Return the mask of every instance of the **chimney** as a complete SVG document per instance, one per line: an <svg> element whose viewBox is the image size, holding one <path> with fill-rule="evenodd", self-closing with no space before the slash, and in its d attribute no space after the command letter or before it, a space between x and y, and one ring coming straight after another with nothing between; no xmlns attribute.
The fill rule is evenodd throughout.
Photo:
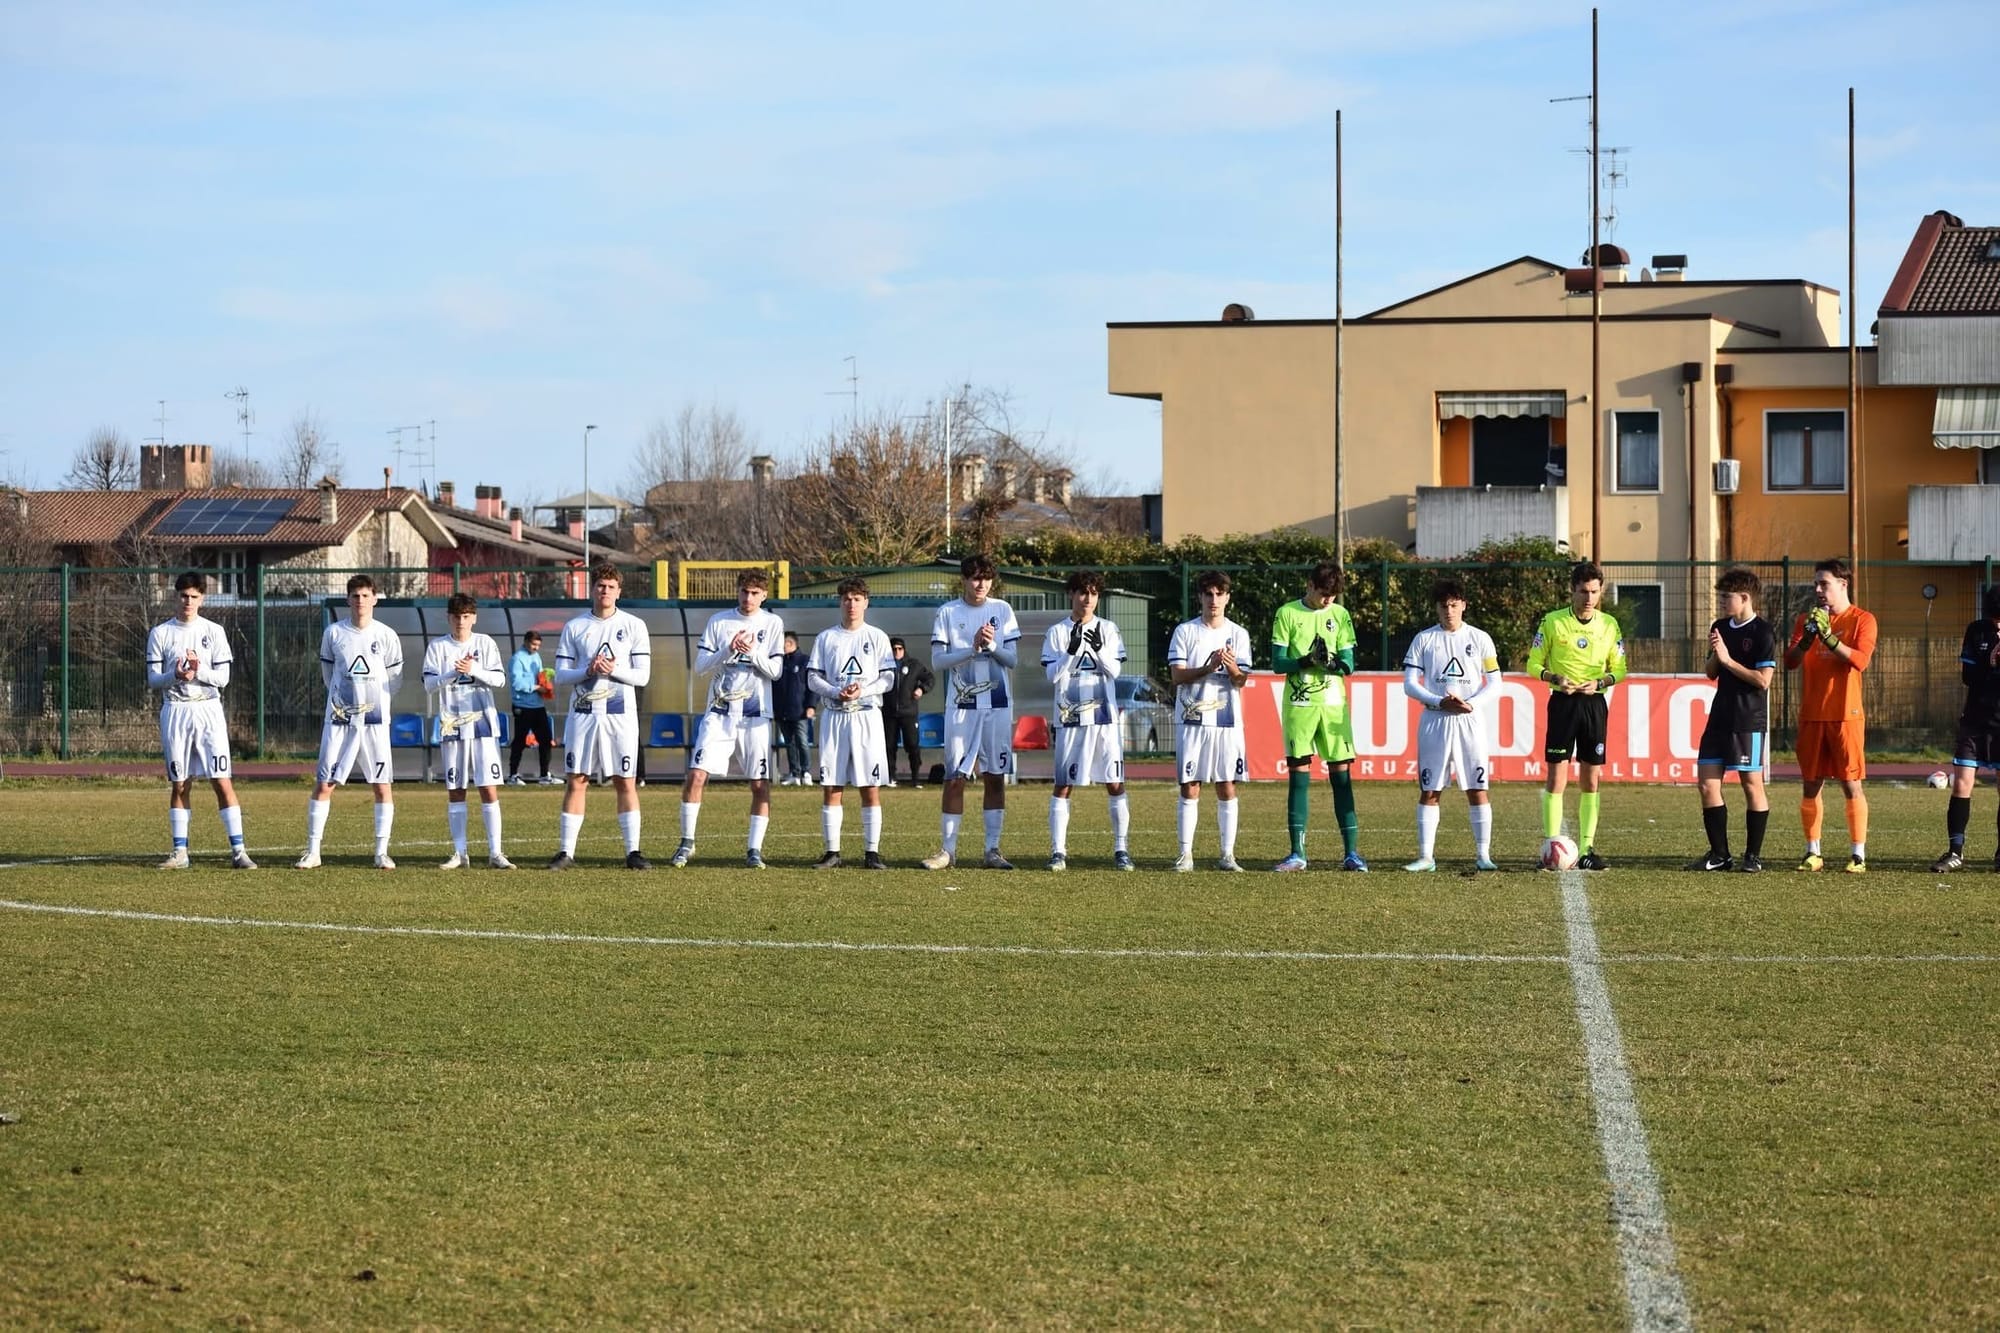
<svg viewBox="0 0 2000 1333"><path fill-rule="evenodd" d="M507 511L503 496L503 487L499 484L493 484L490 489L490 516L497 521L505 518Z"/></svg>
<svg viewBox="0 0 2000 1333"><path fill-rule="evenodd" d="M1004 460L995 463L993 469L996 488L1001 499L1010 501L1015 499L1017 466L1012 460Z"/></svg>
<svg viewBox="0 0 2000 1333"><path fill-rule="evenodd" d="M11 494L13 506L18 518L24 521L28 518L29 498L26 492L21 490L13 490Z"/></svg>
<svg viewBox="0 0 2000 1333"><path fill-rule="evenodd" d="M573 516L569 517L567 528L568 534L572 539L582 540L584 533L584 519L580 511L573 511Z"/></svg>
<svg viewBox="0 0 2000 1333"><path fill-rule="evenodd" d="M1029 479L1029 497L1034 504L1041 505L1046 503L1047 489L1047 475L1037 469L1031 473Z"/></svg>
<svg viewBox="0 0 2000 1333"><path fill-rule="evenodd" d="M1680 282L1684 280L1687 261L1687 254L1660 254L1652 256L1652 265L1658 282Z"/></svg>
<svg viewBox="0 0 2000 1333"><path fill-rule="evenodd" d="M455 507L455 485L451 480L439 481L437 486L436 503L441 507Z"/></svg>
<svg viewBox="0 0 2000 1333"><path fill-rule="evenodd" d="M772 456L760 454L750 457L749 468L753 481L759 486L768 486L775 478L775 460Z"/></svg>
<svg viewBox="0 0 2000 1333"><path fill-rule="evenodd" d="M338 522L337 484L331 476L321 478L317 485L320 498L320 521L322 525L332 525Z"/></svg>
<svg viewBox="0 0 2000 1333"><path fill-rule="evenodd" d="M961 500L969 502L978 496L984 488L985 478L985 455L974 452L960 456L955 463L955 493Z"/></svg>
<svg viewBox="0 0 2000 1333"><path fill-rule="evenodd" d="M1066 468L1060 468L1048 474L1050 501L1055 505L1066 509L1071 505L1073 486L1073 472Z"/></svg>
<svg viewBox="0 0 2000 1333"><path fill-rule="evenodd" d="M518 507L512 507L509 518L510 536L517 543L523 539L523 517L522 510Z"/></svg>
<svg viewBox="0 0 2000 1333"><path fill-rule="evenodd" d="M383 467L383 478L384 482L383 489L386 497L388 493L392 488L392 469L388 467Z"/></svg>

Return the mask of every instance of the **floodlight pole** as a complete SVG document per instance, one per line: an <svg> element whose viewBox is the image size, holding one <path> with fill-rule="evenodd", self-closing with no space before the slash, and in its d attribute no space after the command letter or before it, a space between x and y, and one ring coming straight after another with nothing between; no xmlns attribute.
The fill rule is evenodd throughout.
<svg viewBox="0 0 2000 1333"><path fill-rule="evenodd" d="M590 496L588 461L589 434L597 428L593 423L584 427L583 444L583 486L582 561L585 578L586 598L589 598L590 540L589 516Z"/></svg>
<svg viewBox="0 0 2000 1333"><path fill-rule="evenodd" d="M1334 455L1334 513L1335 559L1344 564L1347 544L1343 439L1344 392L1343 369L1344 335L1343 280L1344 220L1343 205L1342 112L1337 108L1335 123L1335 282L1333 451Z"/></svg>
<svg viewBox="0 0 2000 1333"><path fill-rule="evenodd" d="M943 448L945 501L944 520L945 553L949 553L952 549L953 503L952 455L953 449L953 396L948 395L945 401L944 420L944 444Z"/></svg>

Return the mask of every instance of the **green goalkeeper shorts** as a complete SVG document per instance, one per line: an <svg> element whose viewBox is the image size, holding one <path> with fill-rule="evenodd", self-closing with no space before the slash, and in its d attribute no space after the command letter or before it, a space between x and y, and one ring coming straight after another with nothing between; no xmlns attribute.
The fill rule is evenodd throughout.
<svg viewBox="0 0 2000 1333"><path fill-rule="evenodd" d="M1332 763L1349 762L1356 757L1350 712L1344 707L1333 709L1316 700L1310 704L1297 706L1281 701L1281 711L1285 753L1288 758L1316 755Z"/></svg>

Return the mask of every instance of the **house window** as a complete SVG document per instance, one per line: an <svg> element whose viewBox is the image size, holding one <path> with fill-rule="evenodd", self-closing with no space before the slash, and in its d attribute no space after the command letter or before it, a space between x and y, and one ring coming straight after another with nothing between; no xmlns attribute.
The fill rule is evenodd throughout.
<svg viewBox="0 0 2000 1333"><path fill-rule="evenodd" d="M246 548L220 548L217 553L215 563L218 570L215 592L227 596L246 596L254 591L250 575L249 552Z"/></svg>
<svg viewBox="0 0 2000 1333"><path fill-rule="evenodd" d="M1632 637L1656 639L1663 637L1664 610L1664 584L1657 582L1631 582L1622 580L1615 585L1609 598L1624 608L1634 610L1637 614L1628 619L1620 617L1633 628Z"/></svg>
<svg viewBox="0 0 2000 1333"><path fill-rule="evenodd" d="M2000 484L2000 448L1989 447L1980 449L1979 470L1979 484L1988 485Z"/></svg>
<svg viewBox="0 0 2000 1333"><path fill-rule="evenodd" d="M1656 411L1622 411L1614 413L1614 489L1621 491L1658 491L1660 487L1660 413Z"/></svg>
<svg viewBox="0 0 2000 1333"><path fill-rule="evenodd" d="M1824 411L1769 411L1765 418L1767 489L1841 491L1845 486L1846 443L1844 410Z"/></svg>

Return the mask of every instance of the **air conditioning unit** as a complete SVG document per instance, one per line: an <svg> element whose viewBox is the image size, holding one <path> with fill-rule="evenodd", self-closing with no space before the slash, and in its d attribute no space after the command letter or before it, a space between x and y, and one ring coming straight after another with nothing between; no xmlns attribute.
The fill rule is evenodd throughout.
<svg viewBox="0 0 2000 1333"><path fill-rule="evenodd" d="M1714 492L1719 495L1734 495L1739 491L1741 466L1740 460L1732 459L1725 459L1714 462Z"/></svg>

